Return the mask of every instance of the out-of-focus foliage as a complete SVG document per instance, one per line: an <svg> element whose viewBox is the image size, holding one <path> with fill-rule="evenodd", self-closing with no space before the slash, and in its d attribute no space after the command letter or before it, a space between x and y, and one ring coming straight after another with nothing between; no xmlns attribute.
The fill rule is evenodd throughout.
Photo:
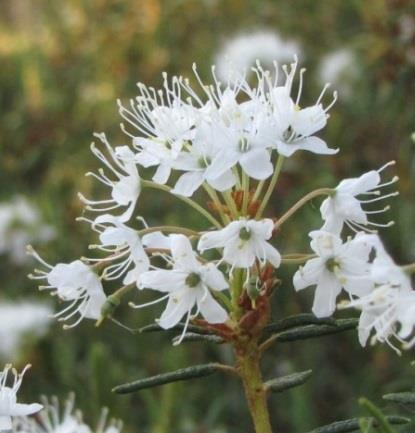
<svg viewBox="0 0 415 433"><path fill-rule="evenodd" d="M159 86L162 72L190 75L192 62L197 62L202 75L207 77L215 54L226 39L238 33L265 28L297 41L303 48L303 62L308 68L305 102L314 101L321 89L317 73L321 59L333 50L352 49L357 72L348 92L331 111L332 117L324 137L329 144L341 148L340 157L319 157L303 154L291 158L281 179L280 194L273 205L276 215L307 191L319 186L334 186L338 180L377 167L391 159L397 159L401 196L393 206L397 226L384 233L387 243L399 262L415 261L415 163L410 135L415 129L415 6L413 0L373 0L369 1L311 0L78 0L56 1L4 0L0 3L0 147L0 200L8 200L16 193L25 194L41 207L46 222L56 228L57 238L41 251L52 263L86 255L87 242L93 239L87 227L74 221L83 212L76 191L93 194L97 186L83 174L97 166L89 151L92 131L105 131L115 143L127 140L119 130L116 97L124 100L134 96L136 81ZM195 343L172 348L167 335L135 335L109 322L96 330L90 322L65 332L59 326L23 359L34 364L29 385L23 391L27 397L43 393L64 396L71 390L77 392L78 406L94 420L104 404L109 406L113 415L125 420L127 432L248 432L248 419L239 385L228 378L211 378L162 388L129 397L112 395L109 389L122 382L207 360L228 359L231 353ZM380 391L393 392L414 379L409 367L410 353L399 358L385 347L360 349L355 335L328 336L320 340L279 345L265 363L269 378L311 368L315 375L301 388L292 389L281 400L278 395L271 398L272 414L279 422L281 431L300 433L335 420L353 417L358 410L357 396L377 397ZM35 285L26 280L27 270L3 258L0 263L2 298L34 296ZM188 225L200 222L166 196L143 196L147 220L175 223L186 217ZM280 244L295 253L307 244L306 232L318 226L318 202L294 218L295 231L281 233ZM294 294L288 273L275 299L278 316L310 311L308 294ZM147 313L135 314L122 307L116 318L134 328L148 322Z"/></svg>

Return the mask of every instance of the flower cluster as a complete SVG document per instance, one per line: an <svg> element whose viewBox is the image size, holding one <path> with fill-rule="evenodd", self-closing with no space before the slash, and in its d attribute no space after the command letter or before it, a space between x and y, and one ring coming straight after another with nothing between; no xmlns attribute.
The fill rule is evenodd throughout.
<svg viewBox="0 0 415 433"><path fill-rule="evenodd" d="M21 386L24 374L31 367L28 364L19 375L16 370L12 369L12 365L6 365L2 372L0 374L0 431L9 430L12 428L12 417L18 417L30 415L40 411L43 406L37 403L27 404L17 403L17 399L16 395ZM10 371L13 378L13 382L10 387L8 384L8 379L10 375Z"/></svg>
<svg viewBox="0 0 415 433"><path fill-rule="evenodd" d="M284 160L301 150L323 155L332 155L338 152L316 135L326 126L331 108L337 97L335 91L329 104L323 103L329 85L325 86L313 105L301 106L304 68L297 73L297 59L291 65L275 66L275 71L264 70L259 63L252 69L257 79L256 86L250 85L243 75L224 85L217 78L212 67L213 84L205 84L194 67L194 77L200 88L195 90L188 78L164 76L163 87L159 90L138 83L139 95L126 106L118 103L129 145L112 147L104 134L95 134L101 144L92 144L91 150L104 166L95 173L88 173L109 189L109 198L95 200L78 195L85 205L85 215L78 219L89 224L97 234L100 243L89 246L100 255L51 266L30 249L46 269L35 271L31 278L47 280L46 288L70 304L56 315L65 322L78 315L68 327L75 326L85 317L100 321L111 316L123 295L131 289L161 292L162 296L143 304L131 304L137 309L166 301L166 307L157 322L161 328L172 328L184 319L182 340L190 322L200 316L198 322L215 329L236 329L245 312L255 310L257 296L268 300L277 281L276 271L284 262L305 264L293 276L296 291L315 284L316 290L313 312L319 317L331 315L335 310L338 296L344 289L350 296L349 306L362 308L360 339L364 344L373 328L376 340L388 342L391 335L407 339L412 334L411 308L414 304L409 279L388 257L375 234L376 229L393 224L376 222L372 216L389 210L389 206L375 207L378 203L398 193L384 191L398 179L382 182L382 173L391 163L356 178L343 180L337 187L313 191L277 219L264 218L263 214L275 190ZM188 205L209 222L205 230L197 231L184 227L164 226L148 227L143 217L136 217L143 226L140 230L133 228L133 218L142 190L165 191ZM276 235L287 220L310 199L322 195L327 196L321 205L322 229L310 233L313 254L284 255L275 246ZM380 263L387 263L392 270L386 276L400 275L399 282L379 278ZM104 282L119 279L123 286L109 296L104 293ZM196 201L196 191L207 195L207 207ZM141 178L142 169L151 176L151 180ZM342 237L345 230L354 236Z"/></svg>
<svg viewBox="0 0 415 433"><path fill-rule="evenodd" d="M61 409L58 398L47 399L43 398L44 409L40 412L36 418L24 417L18 417L14 419L13 426L13 431L17 433L121 433L122 429L122 425L121 421L112 419L108 423L108 410L103 408L101 416L95 429L92 429L84 422L81 411L75 409L75 395L71 393Z"/></svg>

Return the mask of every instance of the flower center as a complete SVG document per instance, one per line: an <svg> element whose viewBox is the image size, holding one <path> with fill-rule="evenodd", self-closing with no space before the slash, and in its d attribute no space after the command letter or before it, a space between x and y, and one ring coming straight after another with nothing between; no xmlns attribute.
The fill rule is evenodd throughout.
<svg viewBox="0 0 415 433"><path fill-rule="evenodd" d="M329 271L334 273L340 266L339 262L334 258L330 258L326 261L325 265L326 267Z"/></svg>
<svg viewBox="0 0 415 433"><path fill-rule="evenodd" d="M244 153L248 151L249 151L250 147L250 144L249 144L247 139L245 138L243 138L239 140L238 144L238 148L240 152Z"/></svg>
<svg viewBox="0 0 415 433"><path fill-rule="evenodd" d="M197 286L200 283L201 279L200 275L196 273L191 273L186 277L185 282L185 283L188 287L193 288Z"/></svg>
<svg viewBox="0 0 415 433"><path fill-rule="evenodd" d="M240 229L239 233L239 237L241 240L248 241L251 237L251 230L248 228L244 227Z"/></svg>
<svg viewBox="0 0 415 433"><path fill-rule="evenodd" d="M286 141L288 141L293 138L293 130L291 126L290 126L284 131L283 135L283 139Z"/></svg>

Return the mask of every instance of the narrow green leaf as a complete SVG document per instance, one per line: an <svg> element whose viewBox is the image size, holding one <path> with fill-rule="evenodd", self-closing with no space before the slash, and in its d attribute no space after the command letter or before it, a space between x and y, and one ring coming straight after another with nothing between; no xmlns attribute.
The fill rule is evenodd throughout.
<svg viewBox="0 0 415 433"><path fill-rule="evenodd" d="M172 332L177 331L181 331L183 330L185 325L182 323L180 323L173 327L168 329L167 330L161 327L156 323L152 323L141 328L139 330L140 333L146 333L166 331ZM189 324L187 328L188 331L199 334L203 334L207 335L212 333L210 331L201 327Z"/></svg>
<svg viewBox="0 0 415 433"><path fill-rule="evenodd" d="M288 342L307 339L320 337L326 335L334 334L357 328L358 319L353 318L351 319L342 319L336 320L335 325L309 325L297 327L280 333L276 334L276 340L280 342Z"/></svg>
<svg viewBox="0 0 415 433"><path fill-rule="evenodd" d="M358 431L360 430L359 421L362 420L366 423L373 422L374 427L375 426L379 425L374 418L366 417L361 418L355 418L342 421L338 421L328 425L320 427L308 432L309 433L346 433ZM407 418L398 416L389 416L385 418L392 425L401 425L409 423L411 420Z"/></svg>
<svg viewBox="0 0 415 433"><path fill-rule="evenodd" d="M387 394L383 396L383 399L397 403L404 404L415 404L415 392L403 392L401 393L393 393Z"/></svg>
<svg viewBox="0 0 415 433"><path fill-rule="evenodd" d="M304 313L305 314L292 315L270 324L265 327L265 332L270 333L275 333L287 330L295 327L309 325L324 325L335 325L336 323L335 319L331 318L318 318L312 314Z"/></svg>
<svg viewBox="0 0 415 433"><path fill-rule="evenodd" d="M311 370L304 371L295 373L285 376L273 379L266 382L265 385L266 389L272 391L270 392L279 393L294 387L304 384L310 377L313 371Z"/></svg>
<svg viewBox="0 0 415 433"><path fill-rule="evenodd" d="M131 393L142 389L154 387L173 382L208 376L221 370L220 365L212 363L209 364L197 365L158 375L138 380L115 387L112 391L119 394Z"/></svg>
<svg viewBox="0 0 415 433"><path fill-rule="evenodd" d="M219 336L215 335L201 334L195 333L189 332L191 333L185 333L187 334L183 337L182 342L196 342L203 341L211 343L220 344L224 343L225 341L224 339ZM173 343L179 340L181 336L178 336L173 339Z"/></svg>

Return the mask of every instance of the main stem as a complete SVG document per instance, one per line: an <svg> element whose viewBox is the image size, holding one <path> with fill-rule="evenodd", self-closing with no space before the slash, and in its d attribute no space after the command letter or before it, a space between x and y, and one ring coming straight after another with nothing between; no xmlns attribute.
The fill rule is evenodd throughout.
<svg viewBox="0 0 415 433"><path fill-rule="evenodd" d="M237 367L239 374L242 380L249 409L255 429L255 433L273 433L271 425L267 403L267 398L261 374L260 365L259 353L256 340L245 343L248 347L241 347L236 349Z"/></svg>

